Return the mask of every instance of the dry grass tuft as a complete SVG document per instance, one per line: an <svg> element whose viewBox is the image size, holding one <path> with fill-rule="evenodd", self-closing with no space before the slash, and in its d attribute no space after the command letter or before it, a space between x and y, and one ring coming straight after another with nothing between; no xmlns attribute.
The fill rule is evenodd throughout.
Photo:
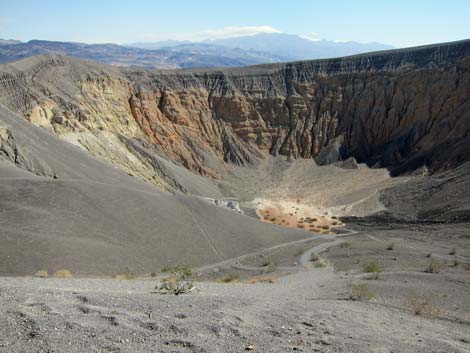
<svg viewBox="0 0 470 353"><path fill-rule="evenodd" d="M275 283L275 276L261 275L260 276L256 276L252 278L251 277L248 281L249 284L262 283Z"/></svg>
<svg viewBox="0 0 470 353"><path fill-rule="evenodd" d="M40 270L36 272L35 275L37 277L43 278L47 278L48 276L48 271L46 270Z"/></svg>
<svg viewBox="0 0 470 353"><path fill-rule="evenodd" d="M67 269L60 269L56 271L53 276L59 278L69 278L73 276L71 271Z"/></svg>
<svg viewBox="0 0 470 353"><path fill-rule="evenodd" d="M126 272L122 272L122 273L115 274L113 277L114 279L123 280L128 280L135 279L137 276L134 274Z"/></svg>

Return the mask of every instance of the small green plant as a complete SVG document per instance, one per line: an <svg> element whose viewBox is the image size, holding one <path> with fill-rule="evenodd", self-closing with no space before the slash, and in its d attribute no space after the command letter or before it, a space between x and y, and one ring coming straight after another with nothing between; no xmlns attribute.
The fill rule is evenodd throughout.
<svg viewBox="0 0 470 353"><path fill-rule="evenodd" d="M363 268L364 272L368 273L381 272L384 270L376 260L374 260L364 265Z"/></svg>
<svg viewBox="0 0 470 353"><path fill-rule="evenodd" d="M383 270L382 266L375 260L364 265L363 268L364 272L372 274L371 275L371 279L379 280L379 274L384 271Z"/></svg>
<svg viewBox="0 0 470 353"><path fill-rule="evenodd" d="M361 284L352 284L351 287L351 293L349 298L352 300L356 301L365 300L369 300L373 298L374 297L374 293L370 290L368 284L363 283Z"/></svg>
<svg viewBox="0 0 470 353"><path fill-rule="evenodd" d="M393 250L394 250L395 246L395 243L391 242L393 243L391 243L387 246L386 250L390 250L388 251Z"/></svg>

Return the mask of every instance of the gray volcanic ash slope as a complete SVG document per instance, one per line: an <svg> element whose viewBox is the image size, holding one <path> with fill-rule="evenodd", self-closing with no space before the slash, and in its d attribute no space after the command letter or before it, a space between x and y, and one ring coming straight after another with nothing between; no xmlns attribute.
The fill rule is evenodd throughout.
<svg viewBox="0 0 470 353"><path fill-rule="evenodd" d="M105 274L112 275L122 271L130 271L136 273L148 273L159 269L166 263L198 265L220 261L281 243L307 237L299 231L278 228L212 205L200 198L163 192L126 174L120 170L105 164L45 131L30 125L27 121L5 108L0 108L0 210L1 235L0 258L0 274L5 275L29 275L41 269L56 270L60 268L67 268L80 275ZM194 179L206 194L216 197L220 195L210 181L198 181L199 175L182 175L182 180ZM176 173L185 174L184 169L175 167Z"/></svg>

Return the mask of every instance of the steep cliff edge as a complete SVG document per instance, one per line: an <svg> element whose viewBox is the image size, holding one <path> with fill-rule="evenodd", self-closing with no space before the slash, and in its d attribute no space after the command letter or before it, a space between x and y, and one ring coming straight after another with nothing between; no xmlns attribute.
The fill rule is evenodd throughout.
<svg viewBox="0 0 470 353"><path fill-rule="evenodd" d="M11 109L19 112L35 124L44 126L101 158L119 166L144 179L162 186L165 182L152 180L153 166L125 141L138 141L166 158L176 161L194 172L216 178L224 173L224 162L249 163L270 153L306 158L316 158L321 151L332 150L331 157L317 160L322 163L353 157L372 166L387 167L395 174L413 171L421 167L432 172L454 167L469 160L470 134L470 40L422 47L373 53L342 58L229 69L151 71L134 68L116 68L59 56L42 56L0 66L0 101Z"/></svg>

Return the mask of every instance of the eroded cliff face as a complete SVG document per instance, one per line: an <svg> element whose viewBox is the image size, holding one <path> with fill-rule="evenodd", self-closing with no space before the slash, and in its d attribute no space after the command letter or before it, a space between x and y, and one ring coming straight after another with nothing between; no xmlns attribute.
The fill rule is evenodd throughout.
<svg viewBox="0 0 470 353"><path fill-rule="evenodd" d="M128 143L133 140L202 175L218 178L224 173L224 162L244 164L270 154L280 154L300 158L315 158L323 151L334 150L333 158L323 158L317 162L326 163L351 157L374 166L387 167L394 173L408 172L424 166L432 171L450 168L470 159L468 152L470 145L470 40L433 46L336 59L221 70L148 71L139 69L118 69L56 56L34 58L0 67L0 101L10 108L20 112L33 123L44 126L99 157L117 165L146 180L164 188L168 185L156 172L157 166Z"/></svg>

